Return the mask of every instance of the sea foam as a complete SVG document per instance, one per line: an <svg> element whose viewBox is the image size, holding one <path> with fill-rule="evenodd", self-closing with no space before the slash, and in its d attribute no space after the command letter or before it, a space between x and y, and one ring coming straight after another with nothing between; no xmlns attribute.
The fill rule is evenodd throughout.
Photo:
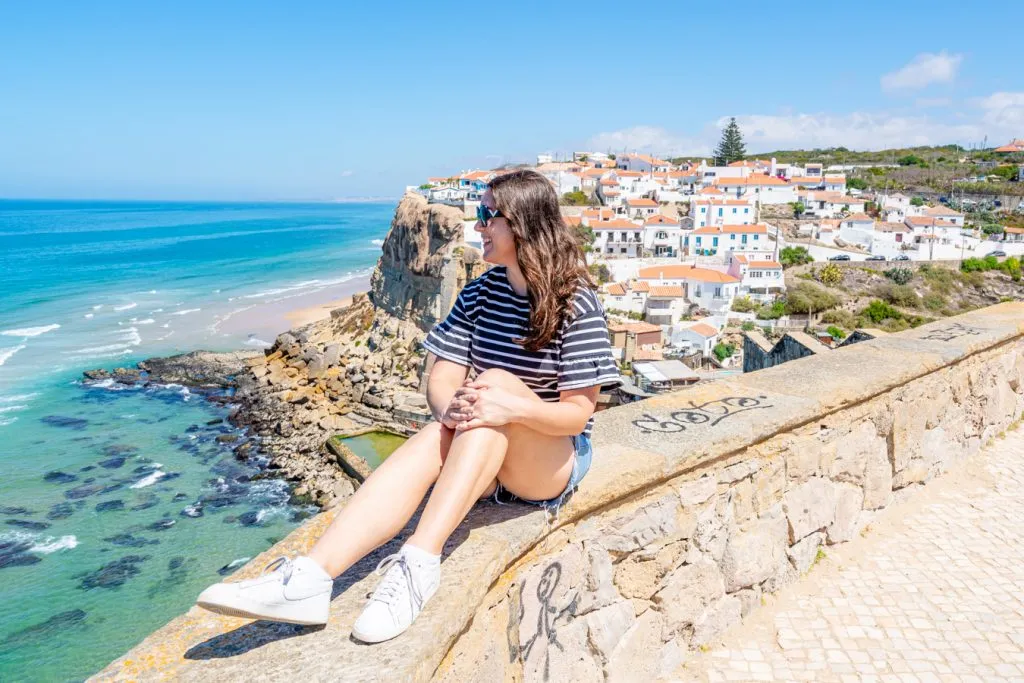
<svg viewBox="0 0 1024 683"><path fill-rule="evenodd" d="M51 537L37 541L29 550L29 552L48 554L58 551L68 549L73 549L79 545L77 538L73 535L66 535L58 539Z"/></svg>
<svg viewBox="0 0 1024 683"><path fill-rule="evenodd" d="M164 477L166 473L160 470L156 470L137 482L128 487L132 489L138 489L147 487L154 484Z"/></svg>
<svg viewBox="0 0 1024 683"><path fill-rule="evenodd" d="M133 303L113 307L113 310L120 312L121 311L130 310L138 306L138 304L134 302Z"/></svg>
<svg viewBox="0 0 1024 683"><path fill-rule="evenodd" d="M26 347L25 343L20 345L15 347L0 350L0 366L3 366L6 361L8 360L18 352Z"/></svg>
<svg viewBox="0 0 1024 683"><path fill-rule="evenodd" d="M50 324L50 325L26 328L22 328L7 330L0 332L0 335L16 337L35 337L56 329L62 327L58 324Z"/></svg>

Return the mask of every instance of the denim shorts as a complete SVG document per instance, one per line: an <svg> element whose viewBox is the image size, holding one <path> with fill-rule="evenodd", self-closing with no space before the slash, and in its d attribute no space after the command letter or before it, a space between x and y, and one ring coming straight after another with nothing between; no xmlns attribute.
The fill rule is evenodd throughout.
<svg viewBox="0 0 1024 683"><path fill-rule="evenodd" d="M575 452L573 466L565 489L556 497L546 500L531 500L518 497L508 491L498 481L493 497L494 503L503 504L515 502L520 502L541 507L553 515L557 519L558 512L565 501L577 488L588 472L591 466L593 457L593 450L591 439L583 433L572 437Z"/></svg>

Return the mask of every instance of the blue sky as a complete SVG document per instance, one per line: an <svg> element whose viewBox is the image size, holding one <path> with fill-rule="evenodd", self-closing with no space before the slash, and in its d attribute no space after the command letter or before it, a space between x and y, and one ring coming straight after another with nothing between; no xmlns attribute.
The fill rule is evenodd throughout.
<svg viewBox="0 0 1024 683"><path fill-rule="evenodd" d="M37 2L6 3L0 23L0 197L226 199L326 199L360 196L394 196L426 176L531 159L539 152L624 149L670 154L706 154L714 144L723 117L738 116L751 153L781 147L843 145L856 149L915 144L1003 142L1024 135L1024 53L1016 37L1024 21L1024 2L699 3L522 2L514 3L194 2Z"/></svg>

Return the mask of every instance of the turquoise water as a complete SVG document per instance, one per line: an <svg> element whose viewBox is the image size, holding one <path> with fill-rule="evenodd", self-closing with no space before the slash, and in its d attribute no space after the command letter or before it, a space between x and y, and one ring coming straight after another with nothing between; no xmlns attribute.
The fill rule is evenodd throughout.
<svg viewBox="0 0 1024 683"><path fill-rule="evenodd" d="M129 390L107 382L87 387L80 382L82 369L128 365L147 357L197 349L260 348L286 327L279 310L348 294L374 265L394 207L387 204L201 204L25 202L0 201L0 603L0 680L72 680L87 677L189 606L201 589L289 532L314 509L291 501L287 485L262 474L259 457L240 462L231 451L244 436L222 421L228 410L178 385Z"/></svg>
<svg viewBox="0 0 1024 683"><path fill-rule="evenodd" d="M371 431L357 436L345 438L341 440L352 452L361 457L369 464L371 468L375 469L400 446L406 441L407 437L380 431Z"/></svg>

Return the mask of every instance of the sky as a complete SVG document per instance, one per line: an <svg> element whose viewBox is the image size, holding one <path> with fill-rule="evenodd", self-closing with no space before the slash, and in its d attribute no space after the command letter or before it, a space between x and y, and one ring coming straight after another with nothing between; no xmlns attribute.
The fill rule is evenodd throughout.
<svg viewBox="0 0 1024 683"><path fill-rule="evenodd" d="M360 197L395 197L427 177L584 150L695 156L709 154L729 116L736 116L750 152L831 146L866 149L923 144L999 145L1024 134L1024 52L1017 37L1024 22L1024 3L1006 1L834 3L694 2L337 2L56 2L5 2L0 17L0 197L219 200L326 200Z"/></svg>

